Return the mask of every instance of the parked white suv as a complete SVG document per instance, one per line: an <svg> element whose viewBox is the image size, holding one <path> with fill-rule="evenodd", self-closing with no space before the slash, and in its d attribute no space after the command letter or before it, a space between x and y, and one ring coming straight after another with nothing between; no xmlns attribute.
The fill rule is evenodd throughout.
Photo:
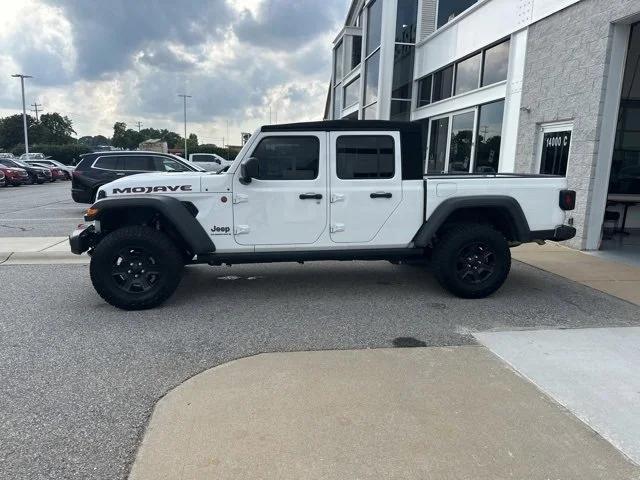
<svg viewBox="0 0 640 480"><path fill-rule="evenodd" d="M395 263L431 259L438 281L453 293L464 298L482 298L495 292L506 279L511 265L510 247L529 242L570 239L576 234L567 213L575 207L575 192L568 190L565 177L509 174L459 174L423 175L424 159L420 126L405 122L371 121L327 121L262 127L244 147L227 172L219 174L195 172L141 174L116 180L99 188L98 201L88 210L84 220L92 223L77 230L70 238L71 250L78 255L88 250L91 255L90 275L95 289L107 302L124 309L150 308L166 300L176 290L184 264L202 263L213 265L268 262L301 262L319 260L388 260Z"/></svg>
<svg viewBox="0 0 640 480"><path fill-rule="evenodd" d="M233 164L233 160L227 160L216 154L210 153L197 153L193 154L189 154L189 161L194 163L208 171L218 171L224 168Z"/></svg>

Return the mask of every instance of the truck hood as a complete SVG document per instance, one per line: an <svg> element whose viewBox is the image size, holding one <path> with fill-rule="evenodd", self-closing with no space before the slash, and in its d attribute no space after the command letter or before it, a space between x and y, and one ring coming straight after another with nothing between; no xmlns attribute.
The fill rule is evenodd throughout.
<svg viewBox="0 0 640 480"><path fill-rule="evenodd" d="M224 191L229 181L227 175L220 175L210 172L184 172L176 173L154 172L131 175L121 178L104 185L98 191L98 196L103 190L107 197L138 194L165 194L169 195L199 193L203 191L202 180L206 178L207 192L216 192L219 185L220 191Z"/></svg>
<svg viewBox="0 0 640 480"><path fill-rule="evenodd" d="M173 173L155 172L153 173L144 173L127 176L104 185L99 190L104 191L108 197L116 195L178 193L197 193L201 191L201 182L202 172L187 172Z"/></svg>

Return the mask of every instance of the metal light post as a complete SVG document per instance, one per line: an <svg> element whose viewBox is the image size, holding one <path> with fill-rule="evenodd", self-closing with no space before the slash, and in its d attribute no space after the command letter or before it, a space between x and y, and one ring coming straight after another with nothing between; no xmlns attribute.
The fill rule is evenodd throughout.
<svg viewBox="0 0 640 480"><path fill-rule="evenodd" d="M21 74L13 74L12 77L21 79L22 102L23 110L23 125L24 131L25 151L27 158L29 153L28 140L28 132L26 112L25 92L24 87L24 78L33 78L32 76Z"/></svg>
<svg viewBox="0 0 640 480"><path fill-rule="evenodd" d="M187 147L187 111L186 106L187 98L192 98L192 96L184 94L179 94L178 96L183 98L184 106L184 156L185 160L188 160Z"/></svg>

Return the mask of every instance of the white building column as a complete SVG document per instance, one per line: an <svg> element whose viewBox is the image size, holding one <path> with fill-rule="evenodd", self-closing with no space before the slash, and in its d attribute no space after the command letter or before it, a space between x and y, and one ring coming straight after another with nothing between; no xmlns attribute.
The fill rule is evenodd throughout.
<svg viewBox="0 0 640 480"><path fill-rule="evenodd" d="M528 32L527 28L512 34L510 43L509 62L502 132L502 138L499 171L504 172L511 173L515 171L515 160L516 156L522 92L525 67Z"/></svg>

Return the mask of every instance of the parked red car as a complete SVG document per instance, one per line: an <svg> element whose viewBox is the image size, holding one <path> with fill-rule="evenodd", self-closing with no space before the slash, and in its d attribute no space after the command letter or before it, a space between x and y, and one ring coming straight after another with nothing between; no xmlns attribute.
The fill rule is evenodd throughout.
<svg viewBox="0 0 640 480"><path fill-rule="evenodd" d="M6 186L12 185L13 186L19 186L28 183L29 177L28 173L23 169L14 167L10 167L0 164L0 170L5 176Z"/></svg>
<svg viewBox="0 0 640 480"><path fill-rule="evenodd" d="M50 182L54 182L57 180L67 180L67 175L61 168L46 164L34 162L28 162L32 165L50 170L52 174Z"/></svg>

